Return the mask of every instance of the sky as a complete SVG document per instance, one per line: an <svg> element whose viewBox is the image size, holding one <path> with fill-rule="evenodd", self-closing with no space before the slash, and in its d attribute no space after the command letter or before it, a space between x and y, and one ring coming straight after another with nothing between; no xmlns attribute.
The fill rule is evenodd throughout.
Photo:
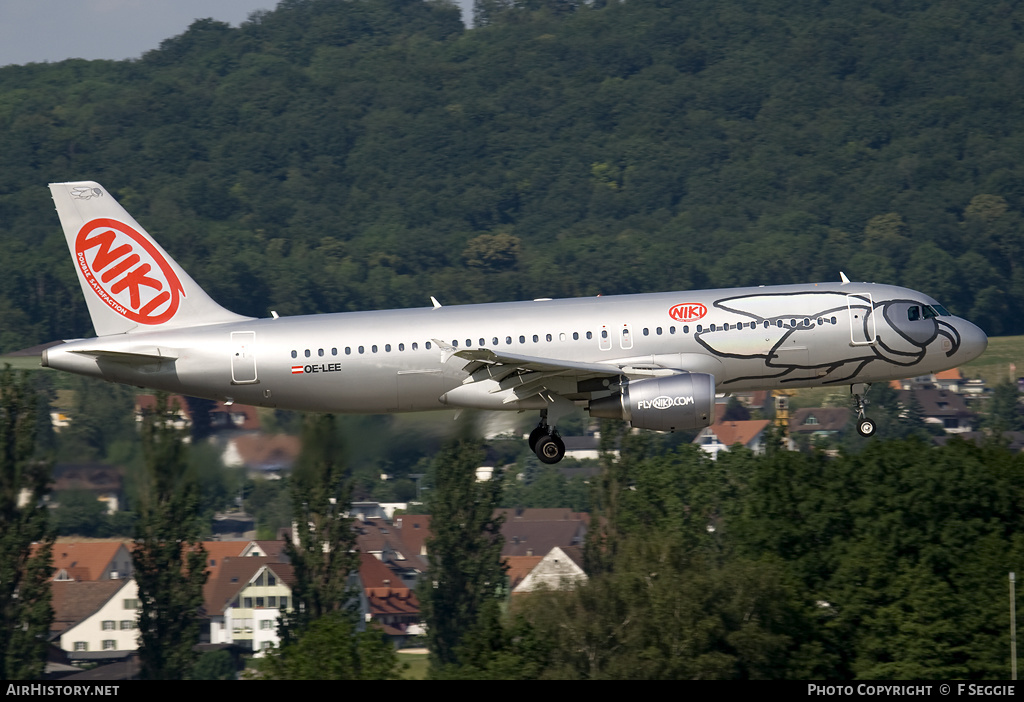
<svg viewBox="0 0 1024 702"><path fill-rule="evenodd" d="M38 62L55 62L70 58L121 60L140 57L144 52L157 48L163 40L183 33L195 19L209 17L238 27L253 11L275 9L278 0L0 0L0 66ZM465 15L467 6L471 8L473 0L457 0Z"/></svg>

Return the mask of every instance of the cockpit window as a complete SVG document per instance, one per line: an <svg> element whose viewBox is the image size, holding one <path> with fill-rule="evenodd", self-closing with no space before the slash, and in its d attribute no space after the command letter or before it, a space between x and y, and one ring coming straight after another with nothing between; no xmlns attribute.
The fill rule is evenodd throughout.
<svg viewBox="0 0 1024 702"><path fill-rule="evenodd" d="M939 304L933 305L912 305L908 307L908 321L914 321L931 319L939 316L950 316L947 310Z"/></svg>

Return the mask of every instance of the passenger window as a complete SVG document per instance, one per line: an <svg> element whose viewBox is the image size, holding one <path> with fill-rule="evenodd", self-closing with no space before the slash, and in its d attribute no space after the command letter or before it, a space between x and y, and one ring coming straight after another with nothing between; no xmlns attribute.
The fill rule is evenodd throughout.
<svg viewBox="0 0 1024 702"><path fill-rule="evenodd" d="M405 350L404 343L400 343L398 346L398 349L400 352Z"/></svg>
<svg viewBox="0 0 1024 702"><path fill-rule="evenodd" d="M533 342L536 343L539 341L539 336L535 334L532 338Z"/></svg>
<svg viewBox="0 0 1024 702"><path fill-rule="evenodd" d="M683 334L688 334L689 332L689 327L688 325L684 325L682 329ZM672 327L672 333L675 333L675 327Z"/></svg>
<svg viewBox="0 0 1024 702"><path fill-rule="evenodd" d="M359 354L363 354L364 352L364 348L363 346L359 346L358 348L358 352Z"/></svg>
<svg viewBox="0 0 1024 702"><path fill-rule="evenodd" d="M592 332L588 331L587 333L586 331L586 338L589 340L593 339L591 338L593 337Z"/></svg>
<svg viewBox="0 0 1024 702"><path fill-rule="evenodd" d="M546 334L546 340L547 342L551 342L552 340L552 336L549 332L549 334Z"/></svg>
<svg viewBox="0 0 1024 702"><path fill-rule="evenodd" d="M291 358L295 359L296 357L297 359L297 352L296 350L292 350L291 353Z"/></svg>
<svg viewBox="0 0 1024 702"><path fill-rule="evenodd" d="M429 342L425 342L425 348L426 350L430 350L431 348L431 342L427 341Z"/></svg>
<svg viewBox="0 0 1024 702"><path fill-rule="evenodd" d="M323 357L324 355L324 351L322 348L318 350L318 355L319 357Z"/></svg>
<svg viewBox="0 0 1024 702"><path fill-rule="evenodd" d="M351 355L351 347L345 347L345 355Z"/></svg>
<svg viewBox="0 0 1024 702"><path fill-rule="evenodd" d="M524 335L520 335L519 339L519 343L521 344L525 344L526 342L525 337Z"/></svg>
<svg viewBox="0 0 1024 702"><path fill-rule="evenodd" d="M669 331L669 333L673 335L676 334L676 327L674 326L670 326Z"/></svg>
<svg viewBox="0 0 1024 702"><path fill-rule="evenodd" d="M658 335L662 335L663 332L661 327L657 327L656 330L656 334Z"/></svg>
<svg viewBox="0 0 1024 702"><path fill-rule="evenodd" d="M308 359L311 355L311 353L309 349L306 349L304 352L304 356Z"/></svg>
<svg viewBox="0 0 1024 702"><path fill-rule="evenodd" d="M337 356L338 354L338 349L336 348L332 348L331 351L332 356Z"/></svg>
<svg viewBox="0 0 1024 702"><path fill-rule="evenodd" d="M372 345L371 349L372 353L376 353L378 352L378 348L377 345Z"/></svg>
<svg viewBox="0 0 1024 702"><path fill-rule="evenodd" d="M644 328L642 332L644 336L649 336L649 330L648 328Z"/></svg>
<svg viewBox="0 0 1024 702"><path fill-rule="evenodd" d="M411 350L415 351L418 350L418 342L413 342L411 346ZM426 347L429 348L429 345Z"/></svg>
<svg viewBox="0 0 1024 702"><path fill-rule="evenodd" d="M466 346L467 348L472 346L472 342L471 339L467 339L466 342Z"/></svg>
<svg viewBox="0 0 1024 702"><path fill-rule="evenodd" d="M701 333L703 330L703 328L701 324L698 324L696 327L696 333Z"/></svg>
<svg viewBox="0 0 1024 702"><path fill-rule="evenodd" d="M511 345L513 342L512 343L512 338L511 336L507 336L506 339L506 343L507 345Z"/></svg>
<svg viewBox="0 0 1024 702"><path fill-rule="evenodd" d="M579 340L579 334L578 332L574 332L573 335L573 339L575 340Z"/></svg>
<svg viewBox="0 0 1024 702"><path fill-rule="evenodd" d="M390 344L386 344L385 347L385 352L391 352L391 346Z"/></svg>
<svg viewBox="0 0 1024 702"><path fill-rule="evenodd" d="M498 345L499 341L497 337L493 337L492 342L493 345ZM483 343L480 344L483 345Z"/></svg>

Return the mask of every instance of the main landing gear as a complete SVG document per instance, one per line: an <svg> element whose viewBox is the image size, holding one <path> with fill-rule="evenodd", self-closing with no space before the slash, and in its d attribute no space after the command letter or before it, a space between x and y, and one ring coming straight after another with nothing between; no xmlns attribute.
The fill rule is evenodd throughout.
<svg viewBox="0 0 1024 702"><path fill-rule="evenodd" d="M863 437L871 437L875 432L877 427L875 421L865 416L865 410L867 403L863 398L870 386L869 384L859 383L850 386L858 416L856 428L858 433Z"/></svg>
<svg viewBox="0 0 1024 702"><path fill-rule="evenodd" d="M565 454L565 447L564 443L556 430L547 423L547 410L541 410L540 424L530 433L528 441L530 449L535 452L541 462L547 464L555 464L562 460Z"/></svg>

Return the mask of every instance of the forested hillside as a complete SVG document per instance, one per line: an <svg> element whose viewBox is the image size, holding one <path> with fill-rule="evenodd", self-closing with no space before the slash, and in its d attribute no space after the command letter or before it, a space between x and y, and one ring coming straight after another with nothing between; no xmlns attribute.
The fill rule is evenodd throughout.
<svg viewBox="0 0 1024 702"><path fill-rule="evenodd" d="M259 316L425 305L432 294L445 303L838 279L840 269L854 279L901 283L922 290L996 334L1024 332L1024 240L1022 236L1024 115L1024 10L1018 3L969 0L878 2L695 0L574 3L566 0L488 0L477 3L478 27L466 31L455 6L442 0L287 0L237 28L204 19L134 62L72 61L0 68L0 351L92 332L45 184L90 178L103 182L219 302L242 313Z"/></svg>

